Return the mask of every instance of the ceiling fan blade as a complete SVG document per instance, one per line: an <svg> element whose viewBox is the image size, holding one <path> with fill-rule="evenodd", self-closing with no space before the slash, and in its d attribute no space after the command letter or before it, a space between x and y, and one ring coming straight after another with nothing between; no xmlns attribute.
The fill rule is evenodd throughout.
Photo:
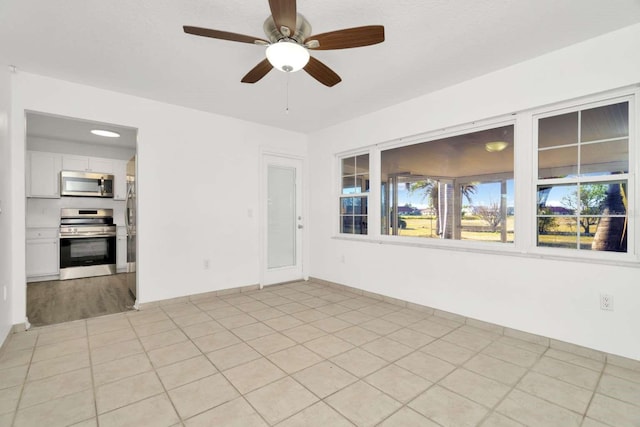
<svg viewBox="0 0 640 427"><path fill-rule="evenodd" d="M218 39L240 42L254 44L268 44L267 41L260 38L245 35L223 31L198 27L188 26L183 26L184 32L190 34L207 37Z"/></svg>
<svg viewBox="0 0 640 427"><path fill-rule="evenodd" d="M278 30L282 32L281 27L285 27L289 29L292 36L296 31L297 11L296 0L269 0L269 3L272 16ZM288 36L290 34L282 34Z"/></svg>
<svg viewBox="0 0 640 427"><path fill-rule="evenodd" d="M371 25L340 30L324 33L308 37L305 44L315 40L320 44L315 48L312 43L309 48L316 50L326 50L352 48L366 46L380 43L385 40L384 33L384 26L380 25Z"/></svg>
<svg viewBox="0 0 640 427"><path fill-rule="evenodd" d="M314 78L321 83L329 87L332 87L338 83L341 82L341 78L332 70L324 64L318 60L313 57L310 57L309 61L304 68L305 71Z"/></svg>
<svg viewBox="0 0 640 427"><path fill-rule="evenodd" d="M264 77L273 67L268 59L264 59L251 70L242 78L241 82L246 83L255 83Z"/></svg>

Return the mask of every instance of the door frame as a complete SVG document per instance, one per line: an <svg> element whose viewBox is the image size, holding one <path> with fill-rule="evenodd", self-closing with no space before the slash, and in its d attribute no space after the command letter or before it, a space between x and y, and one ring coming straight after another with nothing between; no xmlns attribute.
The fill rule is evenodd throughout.
<svg viewBox="0 0 640 427"><path fill-rule="evenodd" d="M308 222L308 199L306 195L307 172L307 162L304 156L262 149L260 152L259 203L259 258L259 285L260 289L267 285L300 280L308 280ZM268 164L277 163L278 158L284 161L297 161L299 169L300 195L300 200L301 212L297 213L302 219L303 228L299 231L301 244L295 249L301 253L298 258L300 263L301 277L291 277L283 281L275 281L269 280L267 269L268 260L267 233L267 216L268 212L267 208L268 190Z"/></svg>

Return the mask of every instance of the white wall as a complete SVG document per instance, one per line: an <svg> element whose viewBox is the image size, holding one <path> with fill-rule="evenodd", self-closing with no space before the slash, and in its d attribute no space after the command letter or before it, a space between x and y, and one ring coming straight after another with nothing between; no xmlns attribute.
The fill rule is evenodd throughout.
<svg viewBox="0 0 640 427"><path fill-rule="evenodd" d="M2 345L12 326L12 315L11 298L12 294L11 279L12 262L6 254L11 253L12 232L11 227L11 213L12 209L11 190L12 181L10 155L10 134L9 129L11 105L11 79L7 65L0 64L0 211L0 255L0 292L0 346ZM3 296L5 286L7 290L7 299Z"/></svg>
<svg viewBox="0 0 640 427"><path fill-rule="evenodd" d="M640 360L640 265L614 265L556 260L529 256L465 252L433 248L403 246L336 239L337 192L335 153L484 119L523 111L532 108L640 83L640 25L635 25L460 84L312 134L309 140L311 203L311 276L336 282L529 332ZM520 127L519 154L532 157L530 115L527 126ZM615 312L601 311L598 304L600 291L614 295ZM531 181L517 183L519 201L533 199ZM635 198L640 201L640 192L636 190ZM639 214L633 213L636 221L640 222Z"/></svg>
<svg viewBox="0 0 640 427"><path fill-rule="evenodd" d="M12 323L24 322L25 306L25 279L24 240L25 218L24 159L25 155L24 112L28 110L138 128L139 249L138 264L139 289L138 302L146 302L234 287L257 284L259 280L258 203L259 156L261 147L306 156L307 140L304 135L135 97L26 73L19 73L14 78L13 91L12 178L14 182L14 191L11 226L15 235L9 261L13 266L12 283L14 292ZM211 259L210 269L204 269L203 259ZM254 212L253 218L249 218L249 208Z"/></svg>

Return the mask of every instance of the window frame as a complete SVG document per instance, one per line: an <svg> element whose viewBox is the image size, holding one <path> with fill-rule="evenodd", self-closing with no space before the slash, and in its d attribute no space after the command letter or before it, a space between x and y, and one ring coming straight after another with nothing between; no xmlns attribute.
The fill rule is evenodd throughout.
<svg viewBox="0 0 640 427"><path fill-rule="evenodd" d="M554 257L572 258L579 260L630 261L638 261L637 249L636 224L635 215L637 203L637 193L635 189L635 177L638 169L637 146L638 141L636 100L638 92L628 90L621 93L612 93L608 95L594 96L575 101L568 101L552 107L541 108L532 113L532 137L531 152L532 162L531 189L532 211L530 226L532 237L530 244L530 253ZM546 118L615 104L623 102L628 102L629 127L628 132L628 148L629 158L628 173L611 175L579 176L568 178L539 178L538 161L538 141L539 121ZM611 182L626 181L628 196L627 216L628 220L627 239L627 252L618 252L539 246L537 240L538 216L537 212L538 186L543 185L579 185ZM577 230L576 237L582 234ZM587 145L594 142L588 140ZM582 144L576 143L577 148Z"/></svg>
<svg viewBox="0 0 640 427"><path fill-rule="evenodd" d="M371 227L370 222L371 218L370 214L371 200L370 196L371 190L371 183L373 179L371 175L372 158L372 154L369 149L346 152L336 155L337 167L338 174L333 174L338 176L337 191L337 198L338 204L337 209L338 213L337 218L337 223L335 229L338 237L358 238L360 239L367 238L370 234ZM364 191L343 194L343 180L344 176L342 168L343 160L351 158L356 158L365 155L369 155L368 166L369 186L369 191ZM367 214L356 216L366 216L367 220L367 233L346 233L342 232L342 220L344 216L341 212L343 200L349 198L365 198L367 202ZM358 176L356 163L356 171L354 177ZM355 217L356 215L352 213L350 216Z"/></svg>

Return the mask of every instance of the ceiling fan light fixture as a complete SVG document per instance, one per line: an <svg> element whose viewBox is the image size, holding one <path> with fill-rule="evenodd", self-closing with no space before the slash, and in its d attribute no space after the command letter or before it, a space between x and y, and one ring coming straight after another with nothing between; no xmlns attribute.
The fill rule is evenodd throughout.
<svg viewBox="0 0 640 427"><path fill-rule="evenodd" d="M116 132L107 130L99 129L95 129L90 131L92 134L104 137L112 138L116 138L120 137L120 134Z"/></svg>
<svg viewBox="0 0 640 427"><path fill-rule="evenodd" d="M295 42L284 40L269 45L266 50L266 56L270 63L277 69L284 72L295 72L300 70L305 67L309 60L310 55L307 49L303 46Z"/></svg>
<svg viewBox="0 0 640 427"><path fill-rule="evenodd" d="M487 142L485 145L485 150L488 152L499 152L504 150L509 144L508 142L504 141L490 141L492 142Z"/></svg>

